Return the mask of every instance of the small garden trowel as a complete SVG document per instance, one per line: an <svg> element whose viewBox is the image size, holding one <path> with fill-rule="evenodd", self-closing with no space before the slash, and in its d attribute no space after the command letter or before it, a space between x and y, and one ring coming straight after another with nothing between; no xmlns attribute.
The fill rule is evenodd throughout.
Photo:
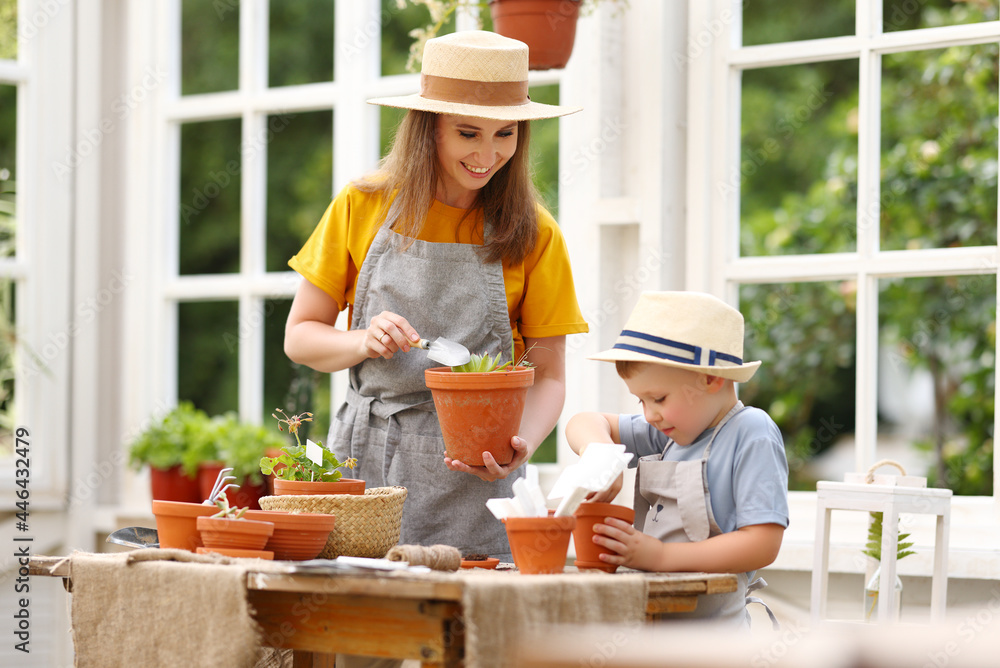
<svg viewBox="0 0 1000 668"><path fill-rule="evenodd" d="M449 367L462 365L468 363L471 359L471 354L464 346L456 342L442 338L438 338L432 341L425 339L421 339L415 346L428 351L428 358Z"/></svg>

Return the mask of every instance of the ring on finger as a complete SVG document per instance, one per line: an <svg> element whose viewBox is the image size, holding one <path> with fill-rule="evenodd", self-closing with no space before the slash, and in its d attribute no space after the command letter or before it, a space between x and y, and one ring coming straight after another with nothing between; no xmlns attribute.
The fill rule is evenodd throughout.
<svg viewBox="0 0 1000 668"><path fill-rule="evenodd" d="M384 332L379 338L380 344L381 342L384 346L385 344L384 338L389 335L388 334Z"/></svg>

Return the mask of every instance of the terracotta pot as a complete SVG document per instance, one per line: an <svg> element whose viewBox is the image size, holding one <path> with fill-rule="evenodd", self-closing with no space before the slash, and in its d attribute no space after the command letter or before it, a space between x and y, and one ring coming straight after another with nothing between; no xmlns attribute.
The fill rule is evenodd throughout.
<svg viewBox="0 0 1000 668"><path fill-rule="evenodd" d="M490 9L494 32L526 43L529 48L529 69L542 70L565 67L571 55L575 39L576 26L581 4L579 0L491 0Z"/></svg>
<svg viewBox="0 0 1000 668"><path fill-rule="evenodd" d="M483 451L489 451L499 465L507 465L513 459L514 451L510 443L519 430L528 388L533 384L534 369L521 367L511 371L478 373L452 372L449 367L439 367L425 370L425 384L431 390L448 457L461 461L471 466L484 466Z"/></svg>
<svg viewBox="0 0 1000 668"><path fill-rule="evenodd" d="M511 517L504 521L515 565L522 574L557 574L563 572L567 557L569 543L576 521L576 517L553 517L550 510L550 517Z"/></svg>
<svg viewBox="0 0 1000 668"><path fill-rule="evenodd" d="M199 517L213 515L218 509L214 506L209 506L198 503L152 500L152 510L156 520L156 525L160 548L175 548L193 551L204 545L197 527L197 521Z"/></svg>
<svg viewBox="0 0 1000 668"><path fill-rule="evenodd" d="M150 468L151 492L153 499L158 500L192 503L198 503L204 498L199 496L198 482L197 478L192 478L185 475L181 466L177 465L168 469Z"/></svg>
<svg viewBox="0 0 1000 668"><path fill-rule="evenodd" d="M207 517L209 516L197 517L197 526L205 548L219 548L249 550L262 550L274 531L274 523L256 520Z"/></svg>
<svg viewBox="0 0 1000 668"><path fill-rule="evenodd" d="M289 481L276 478L273 481L274 495L321 495L340 494L363 495L365 490L365 480L342 478L336 481Z"/></svg>
<svg viewBox="0 0 1000 668"><path fill-rule="evenodd" d="M267 521L274 523L274 531L264 548L272 552L275 558L281 560L307 560L316 558L323 550L335 523L334 515L315 513L293 513L278 511L250 510L243 516L249 519Z"/></svg>
<svg viewBox="0 0 1000 668"><path fill-rule="evenodd" d="M606 563L600 560L599 555L611 553L593 542L594 533L593 529L596 524L604 523L604 518L613 517L629 523L633 523L635 514L633 509L610 503L585 502L580 504L574 515L577 520L573 533L573 538L576 554L575 567L582 569L596 569L611 573L615 572L619 566Z"/></svg>
<svg viewBox="0 0 1000 668"><path fill-rule="evenodd" d="M226 492L231 506L256 510L260 509L259 500L261 496L267 495L268 490L265 481L257 485L251 484L245 479L235 481L239 485L239 489L231 489ZM226 465L221 461L212 461L199 463L198 479L200 499L207 499L210 495L219 473Z"/></svg>

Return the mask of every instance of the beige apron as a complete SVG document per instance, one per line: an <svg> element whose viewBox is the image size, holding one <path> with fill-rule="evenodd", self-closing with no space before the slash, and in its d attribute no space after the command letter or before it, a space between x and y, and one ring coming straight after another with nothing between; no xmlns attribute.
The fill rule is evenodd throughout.
<svg viewBox="0 0 1000 668"><path fill-rule="evenodd" d="M424 369L440 365L429 360L425 351L396 352L392 359L376 358L363 361L350 369L350 389L331 426L330 443L338 458L357 457L359 464L353 475L365 480L369 487L400 485L408 489L402 520L400 544L450 544L464 553L484 553L510 561L510 551L504 527L485 507L487 498L513 496L512 483L524 474L522 469L500 481L486 482L468 474L450 471L443 463L445 449L431 395L424 382ZM417 241L404 250L401 236L383 227L377 234L359 272L351 329L367 328L370 319L384 310L403 315L423 338L445 337L460 342L472 351L503 351L506 360L511 352L512 338L501 263L483 263L474 245Z"/></svg>
<svg viewBox="0 0 1000 668"><path fill-rule="evenodd" d="M722 533L714 518L707 478L707 465L713 443L720 430L730 419L745 407L739 400L714 429L701 459L693 461L664 461L663 456L675 441L669 440L662 453L639 458L636 480L634 527L664 542L699 542ZM749 620L745 610L747 602L761 602L757 597L748 597L748 593L767 585L760 577L748 586L748 573L737 574L738 582L736 591L730 593L706 595L699 598L696 610L690 613L671 614L671 618L712 618L746 624ZM773 624L777 624L772 612L767 609Z"/></svg>

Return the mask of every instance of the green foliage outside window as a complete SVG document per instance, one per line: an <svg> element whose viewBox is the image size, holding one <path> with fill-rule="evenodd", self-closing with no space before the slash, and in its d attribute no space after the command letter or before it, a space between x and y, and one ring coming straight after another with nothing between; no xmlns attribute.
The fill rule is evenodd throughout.
<svg viewBox="0 0 1000 668"><path fill-rule="evenodd" d="M887 55L883 60L880 218L861 223L878 226L883 250L996 245L997 189L998 46L994 43ZM743 164L754 166L741 174L741 253L764 256L855 250L857 217L857 60L814 67L799 66L743 74ZM879 345L889 351L890 362L908 369L925 369L933 380L935 406L931 433L911 444L934 455L928 481L961 494L992 495L996 309L996 280L990 267L982 267L983 275L881 280L879 288ZM832 445L836 436L852 432L854 415L856 287L850 280L779 285L742 285L739 300L747 317L748 357L765 360L760 374L740 392L744 399L769 411L785 434L794 489L813 489L815 481L794 475L804 462ZM811 4L752 2L744 10L744 34L755 44L787 39L797 22L810 23ZM936 0L922 3L910 14L897 16L900 26L911 28L998 20L995 4ZM765 143L776 136L774 127L761 119L789 118L776 110L782 89L819 92L824 101L811 110L807 129L795 132L787 143ZM839 25L853 20L854 2L823 4L844 14L826 19ZM774 149L766 160L747 164L748 150L767 145ZM897 6L888 3L886 21L899 14ZM763 8L750 20L753 7Z"/></svg>

